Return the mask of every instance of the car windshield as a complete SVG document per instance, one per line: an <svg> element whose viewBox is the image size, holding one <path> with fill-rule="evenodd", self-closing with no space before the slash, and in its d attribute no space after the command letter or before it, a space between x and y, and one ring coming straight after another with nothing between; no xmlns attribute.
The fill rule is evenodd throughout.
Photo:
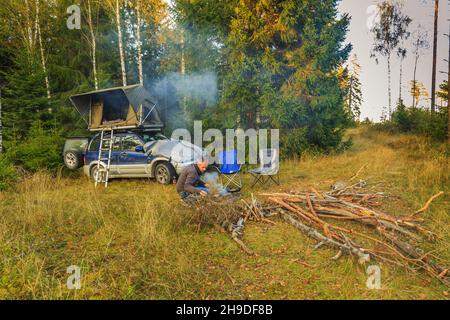
<svg viewBox="0 0 450 320"><path fill-rule="evenodd" d="M158 132L156 133L146 133L142 135L142 137L145 143L151 142L154 141L164 140L168 140L168 138L162 134Z"/></svg>

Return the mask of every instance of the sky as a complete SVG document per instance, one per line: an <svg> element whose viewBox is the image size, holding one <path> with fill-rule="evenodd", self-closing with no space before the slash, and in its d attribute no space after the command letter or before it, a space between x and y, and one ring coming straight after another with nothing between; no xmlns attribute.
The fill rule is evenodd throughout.
<svg viewBox="0 0 450 320"><path fill-rule="evenodd" d="M352 55L356 54L361 65L362 69L360 80L362 84L363 99L364 101L361 107L362 119L367 117L373 121L379 121L382 113L382 106L388 106L388 84L386 59L379 59L379 65L370 55L373 42L373 37L369 30L370 23L373 19L373 6L380 1L374 0L342 0L339 5L339 12L344 13L349 13L352 18L347 39L353 46ZM412 18L409 30L412 34L419 24L425 27L429 35L430 48L419 60L416 79L423 83L429 92L431 92L432 66L432 40L434 20L434 0L404 0L404 12ZM443 59L448 59L449 46L448 39L445 35L449 33L449 18L450 0L440 0L438 38L437 88L440 83L447 79L447 74L440 73L440 71L448 72L448 63ZM403 65L402 98L407 106L412 105L412 98L409 93L409 82L413 79L414 63L414 58L411 52L411 38L405 42L408 53ZM399 98L400 60L395 56L392 60L392 95L393 105ZM429 108L430 102L425 101L420 104Z"/></svg>

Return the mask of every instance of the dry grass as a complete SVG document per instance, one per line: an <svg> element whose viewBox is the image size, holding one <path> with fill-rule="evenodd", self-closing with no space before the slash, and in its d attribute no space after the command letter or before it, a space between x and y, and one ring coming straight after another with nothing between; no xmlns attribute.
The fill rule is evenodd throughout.
<svg viewBox="0 0 450 320"><path fill-rule="evenodd" d="M352 257L344 257L335 262L329 259L336 253L327 249L314 250L314 242L280 221L274 226L258 223L250 223L245 230L245 242L259 255L253 258L243 254L235 243L215 229L197 231L196 227L188 224L191 212L180 204L173 186L164 187L147 180L114 180L107 190L94 188L87 179L55 179L43 172L19 184L15 192L0 193L0 299L106 299L110 298L151 299L233 298L290 299L446 299L445 288L440 283L417 274L407 274L401 269L382 264L382 290L368 290L365 285L367 277L364 268L356 264ZM368 164L359 177L368 181L374 189L387 192L401 198L386 205L386 209L399 215L411 213L422 206L430 196L442 190L446 195L437 200L424 215L427 227L439 235L439 242L425 244L449 264L450 256L449 244L450 240L449 196L450 188L449 158L443 146L432 146L424 139L411 136L393 136L359 129L348 132L355 140L355 146L346 153L333 156L305 156L301 159L285 161L282 166L282 186L272 190L283 191L308 188L328 189L333 182L350 178L362 166ZM82 268L82 290L68 290L66 268L76 264ZM244 195L249 197L251 190L246 189ZM302 261L307 261L313 268L305 266ZM249 186L249 176L244 183Z"/></svg>

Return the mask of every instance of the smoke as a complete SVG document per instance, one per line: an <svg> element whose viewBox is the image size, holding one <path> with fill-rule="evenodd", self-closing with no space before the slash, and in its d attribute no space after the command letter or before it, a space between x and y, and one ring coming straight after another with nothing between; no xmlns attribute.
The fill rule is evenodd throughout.
<svg viewBox="0 0 450 320"><path fill-rule="evenodd" d="M217 76L211 72L205 72L201 73L196 73L188 75L182 75L179 73L171 73L154 83L151 90L153 94L161 101L168 100L172 100L174 91L175 91L178 99L181 100L184 98L190 98L211 103L215 103L218 95L218 91Z"/></svg>
<svg viewBox="0 0 450 320"><path fill-rule="evenodd" d="M172 130L178 128L183 128L194 119L193 115L195 111L210 107L216 104L218 95L218 86L217 77L213 72L205 72L186 75L182 75L179 73L170 73L161 78L154 80L150 88L150 92L158 99L160 112L166 125L166 130Z"/></svg>
<svg viewBox="0 0 450 320"><path fill-rule="evenodd" d="M204 182L208 184L210 187L210 193L214 195L225 196L229 193L228 192L227 190L220 182L219 176L217 172L206 172L203 176L203 178Z"/></svg>

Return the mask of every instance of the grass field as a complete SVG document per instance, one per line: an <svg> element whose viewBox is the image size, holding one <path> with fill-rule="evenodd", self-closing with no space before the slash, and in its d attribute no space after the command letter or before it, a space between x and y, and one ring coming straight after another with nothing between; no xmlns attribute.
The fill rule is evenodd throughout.
<svg viewBox="0 0 450 320"><path fill-rule="evenodd" d="M96 188L85 178L54 178L45 173L40 173L17 185L16 191L0 192L0 299L448 299L448 288L423 274L408 272L401 268L380 264L382 275L382 290L370 290L366 288L366 268L358 264L355 258L344 256L336 261L330 260L337 252L323 248L314 251L315 242L280 220L276 220L276 225L253 223L247 224L244 241L258 256L248 256L226 235L212 228L199 230L188 223L190 210L180 205L174 186L163 186L148 180L113 180L108 189ZM355 140L352 149L342 154L327 156L305 156L301 159L282 162L281 171L282 187L270 187L272 191L308 190L312 187L326 191L334 181L350 179L362 166L368 164L358 177L367 181L373 190L386 192L400 198L385 204L384 208L393 214L406 215L420 208L434 194L444 190L445 195L435 201L424 215L426 219L425 225L439 236L438 242L424 244L425 248L434 250L448 268L450 264L450 176L448 151L442 146L432 146L420 137L382 134L364 129L354 129L347 134ZM82 286L80 290L69 290L66 286L67 276L66 270L71 264L82 267ZM253 192L257 195L262 189L251 190L247 187L244 193L245 198ZM244 178L248 187L249 176Z"/></svg>

